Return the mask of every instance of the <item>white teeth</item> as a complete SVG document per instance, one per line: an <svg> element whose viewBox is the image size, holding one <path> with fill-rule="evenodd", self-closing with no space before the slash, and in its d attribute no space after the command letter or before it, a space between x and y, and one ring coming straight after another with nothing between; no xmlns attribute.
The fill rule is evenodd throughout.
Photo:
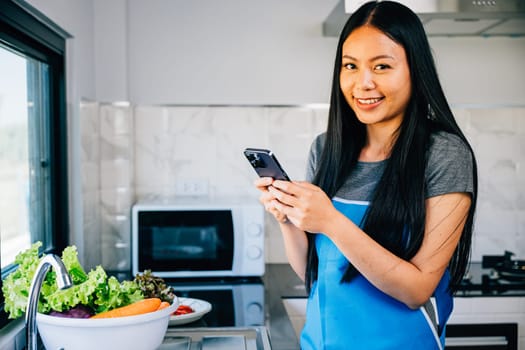
<svg viewBox="0 0 525 350"><path fill-rule="evenodd" d="M378 102L382 99L378 98L373 98L375 99L358 99L358 102L362 104L373 104Z"/></svg>

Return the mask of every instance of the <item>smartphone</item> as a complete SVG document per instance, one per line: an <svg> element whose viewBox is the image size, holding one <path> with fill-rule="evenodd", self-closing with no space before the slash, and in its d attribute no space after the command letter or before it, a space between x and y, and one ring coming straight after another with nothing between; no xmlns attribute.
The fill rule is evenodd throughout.
<svg viewBox="0 0 525 350"><path fill-rule="evenodd" d="M272 151L265 149L251 148L247 148L244 150L244 154L256 172L260 177L272 177L273 179L290 181L290 179L278 161L275 155Z"/></svg>

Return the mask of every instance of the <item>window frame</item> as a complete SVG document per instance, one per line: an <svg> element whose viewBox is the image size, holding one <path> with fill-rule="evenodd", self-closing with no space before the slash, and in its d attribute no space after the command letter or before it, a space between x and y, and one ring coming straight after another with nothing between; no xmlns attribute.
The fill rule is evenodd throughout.
<svg viewBox="0 0 525 350"><path fill-rule="evenodd" d="M51 229L50 242L45 242L43 252L48 253L60 253L69 243L68 146L65 66L66 40L71 36L51 22L42 14L25 2L14 0L1 0L0 5L0 42L4 45L13 50L43 62L49 66L49 84L46 88L49 92L49 119L43 127L49 129L47 143L49 158L41 161L41 167L49 167L49 174L50 206L43 215L49 215L49 225ZM0 290L0 329L10 321L4 310L4 297ZM0 277L0 289L3 283Z"/></svg>

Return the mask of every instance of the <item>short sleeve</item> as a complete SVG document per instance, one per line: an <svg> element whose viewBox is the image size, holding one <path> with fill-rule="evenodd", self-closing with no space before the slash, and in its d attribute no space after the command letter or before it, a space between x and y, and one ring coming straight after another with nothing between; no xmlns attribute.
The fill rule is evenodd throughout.
<svg viewBox="0 0 525 350"><path fill-rule="evenodd" d="M325 132L317 136L312 143L310 149L307 162L306 171L306 181L312 182L314 177L317 166L318 160L321 154L324 143L326 136Z"/></svg>
<svg viewBox="0 0 525 350"><path fill-rule="evenodd" d="M472 154L467 144L460 138L456 135L444 132L438 132L432 136L427 161L427 165L425 173L426 183L426 189L425 194L426 198L440 195L448 193L459 192L473 193L473 172L474 162Z"/></svg>

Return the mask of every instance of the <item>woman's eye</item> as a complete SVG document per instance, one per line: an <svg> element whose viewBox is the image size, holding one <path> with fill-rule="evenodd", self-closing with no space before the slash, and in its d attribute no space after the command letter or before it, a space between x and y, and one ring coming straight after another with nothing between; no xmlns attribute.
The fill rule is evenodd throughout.
<svg viewBox="0 0 525 350"><path fill-rule="evenodd" d="M375 70L384 70L390 68L390 66L385 64L379 64L375 66Z"/></svg>
<svg viewBox="0 0 525 350"><path fill-rule="evenodd" d="M346 68L348 70L352 70L356 68L355 64L351 63L345 63L343 64L344 68Z"/></svg>

